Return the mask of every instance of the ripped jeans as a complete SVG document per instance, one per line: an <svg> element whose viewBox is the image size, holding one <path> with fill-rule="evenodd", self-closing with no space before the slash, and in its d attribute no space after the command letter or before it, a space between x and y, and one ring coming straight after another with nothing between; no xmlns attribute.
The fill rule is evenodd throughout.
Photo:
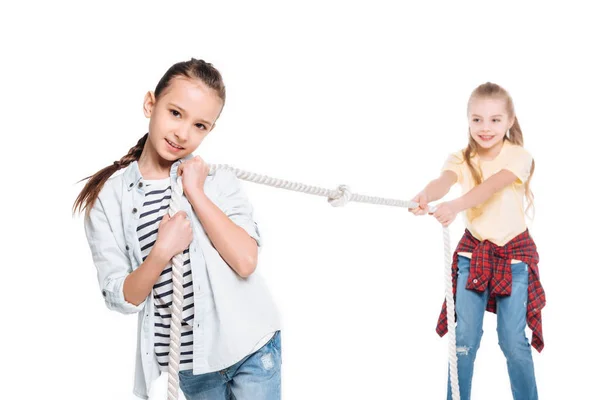
<svg viewBox="0 0 600 400"><path fill-rule="evenodd" d="M193 375L192 370L184 370L179 372L180 386L187 400L281 400L281 344L280 331L277 331L268 343L252 354L247 356L237 363L223 370L199 375Z"/></svg>
<svg viewBox="0 0 600 400"><path fill-rule="evenodd" d="M525 334L526 320L526 310L528 283L528 266L524 263L511 264L512 274L512 291L510 296L497 297L497 329L499 344L506 358L512 392L514 400L537 400L538 396L530 344ZM465 289L470 269L470 259L459 254L456 302L457 323L456 330L456 340L458 363L458 374L461 400L469 400L475 359L483 332L483 319L489 295L489 289L482 293ZM448 383L447 399L452 400L449 376Z"/></svg>

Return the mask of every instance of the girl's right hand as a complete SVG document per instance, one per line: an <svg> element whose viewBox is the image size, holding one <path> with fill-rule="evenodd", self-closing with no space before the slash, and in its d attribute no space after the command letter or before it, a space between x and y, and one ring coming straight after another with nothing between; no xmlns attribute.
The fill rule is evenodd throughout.
<svg viewBox="0 0 600 400"><path fill-rule="evenodd" d="M169 260L176 255L181 253L189 247L193 237L193 232L190 220L186 218L186 214L185 211L179 211L170 218L168 211L163 217L159 225L156 243L153 245L160 253L166 256Z"/></svg>
<svg viewBox="0 0 600 400"><path fill-rule="evenodd" d="M409 208L409 211L413 213L415 215L426 215L428 212L428 199L425 193L421 192L411 200L414 202L419 203L419 206L415 208Z"/></svg>

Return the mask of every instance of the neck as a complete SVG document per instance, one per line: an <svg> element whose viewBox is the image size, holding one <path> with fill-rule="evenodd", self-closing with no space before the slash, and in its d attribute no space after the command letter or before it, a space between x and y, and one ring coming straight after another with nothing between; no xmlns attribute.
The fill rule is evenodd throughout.
<svg viewBox="0 0 600 400"><path fill-rule="evenodd" d="M148 179L159 179L169 177L171 166L173 162L163 158L153 149L151 145L147 142L138 161L138 167L143 178Z"/></svg>
<svg viewBox="0 0 600 400"><path fill-rule="evenodd" d="M482 148L478 146L479 147L477 151L478 154L481 160L492 160L498 156L502 149L504 143L504 139L492 147L487 149Z"/></svg>

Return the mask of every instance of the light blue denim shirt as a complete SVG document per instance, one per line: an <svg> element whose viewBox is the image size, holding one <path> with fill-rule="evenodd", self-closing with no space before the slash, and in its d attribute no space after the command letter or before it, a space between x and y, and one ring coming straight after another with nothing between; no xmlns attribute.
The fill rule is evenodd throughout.
<svg viewBox="0 0 600 400"><path fill-rule="evenodd" d="M236 363L249 354L256 344L267 334L282 329L279 312L258 269L247 278L240 277L223 259L213 246L188 201L184 196L183 209L191 219L193 228L193 239L189 247L190 261L194 285L193 374L200 374L218 371ZM125 278L142 263L141 250L136 232L138 218L144 199L143 179L139 170L138 163L134 161L126 168L118 171L108 179L90 211L90 215L84 219L84 227L96 269L100 290L108 308L124 314L138 313L138 341L137 345L134 390L136 396L147 399L154 380L160 376L160 370L154 354L154 304L151 292L144 302L136 306L124 300L123 287ZM207 196L235 223L240 226L257 241L260 250L262 244L258 227L253 217L253 210L236 175L229 170L217 170L206 178L204 189ZM170 170L171 184L174 188L179 160L174 162ZM183 159L191 158L192 153Z"/></svg>

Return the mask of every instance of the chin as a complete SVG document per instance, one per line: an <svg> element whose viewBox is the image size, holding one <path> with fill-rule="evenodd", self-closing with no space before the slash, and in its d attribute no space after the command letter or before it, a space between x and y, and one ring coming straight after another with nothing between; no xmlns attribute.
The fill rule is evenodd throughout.
<svg viewBox="0 0 600 400"><path fill-rule="evenodd" d="M184 156L178 156L169 152L170 151L161 151L160 153L159 151L159 156L163 159L169 161L173 161L173 162Z"/></svg>

